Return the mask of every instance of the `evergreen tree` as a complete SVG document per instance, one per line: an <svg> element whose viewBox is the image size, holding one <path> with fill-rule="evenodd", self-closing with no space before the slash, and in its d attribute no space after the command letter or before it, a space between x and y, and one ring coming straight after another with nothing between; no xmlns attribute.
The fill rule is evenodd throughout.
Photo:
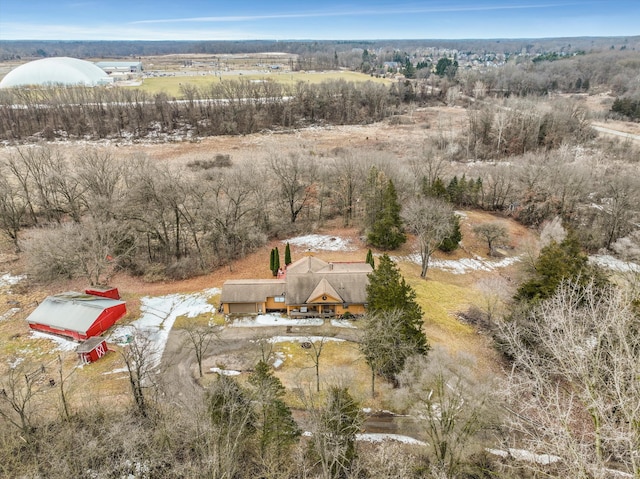
<svg viewBox="0 0 640 479"><path fill-rule="evenodd" d="M383 196L383 208L379 217L375 220L367 237L369 243L376 247L387 250L392 250L397 248L406 241L406 236L402 230L402 224L400 216L400 204L398 203L397 194L393 182L389 180Z"/></svg>
<svg viewBox="0 0 640 479"><path fill-rule="evenodd" d="M369 275L369 283L367 287L367 312L372 315L378 313L389 313L396 310L400 312L398 317L402 324L398 341L405 341L415 345L415 354L427 354L429 347L428 341L422 329L423 324L422 311L416 300L416 293L406 282L395 265L387 254L383 254L379 259L377 268Z"/></svg>
<svg viewBox="0 0 640 479"><path fill-rule="evenodd" d="M582 252L579 242L575 235L571 231L562 242L558 243L554 241L542 249L539 256L534 265L535 272L533 277L521 285L516 294L516 299L534 301L546 299L552 296L563 281L571 281L575 284L583 285L595 280L596 286L603 286L607 281L600 270L589 265L587 255Z"/></svg>
<svg viewBox="0 0 640 479"><path fill-rule="evenodd" d="M385 186L387 182L387 178L385 174L377 169L375 166L372 166L369 171L366 182L364 191L365 207L365 216L364 220L365 224L365 228L369 229L373 226L377 219L381 214L384 207L384 196Z"/></svg>
<svg viewBox="0 0 640 479"><path fill-rule="evenodd" d="M278 247L274 248L274 259L273 270L273 275L276 276L278 271L280 268L280 260Z"/></svg>
<svg viewBox="0 0 640 479"><path fill-rule="evenodd" d="M452 226L453 230L451 234L442 241L438 247L441 251L445 252L449 252L453 251L459 247L459 243L462 238L460 227L460 217L455 213L452 218Z"/></svg>
<svg viewBox="0 0 640 479"><path fill-rule="evenodd" d="M287 243L285 249L285 266L287 266L292 263L290 247L289 243Z"/></svg>
<svg viewBox="0 0 640 479"><path fill-rule="evenodd" d="M444 184L443 180L439 177L436 178L431 185L428 185L428 181L426 176L423 181L423 195L433 197L444 199L448 199L447 189Z"/></svg>
<svg viewBox="0 0 640 479"><path fill-rule="evenodd" d="M371 249L368 249L367 255L366 258L366 263L367 263L373 268L371 269L375 269L375 267L373 255Z"/></svg>
<svg viewBox="0 0 640 479"><path fill-rule="evenodd" d="M261 360L256 366L254 372L249 376L248 381L254 388L254 402L257 406L257 415L256 422L258 433L260 455L264 464L271 464L275 461L282 462L288 460L286 453L289 447L295 443L301 432L293 418L290 408L286 405L282 399L285 394L285 389L280 380L272 372L267 363Z"/></svg>

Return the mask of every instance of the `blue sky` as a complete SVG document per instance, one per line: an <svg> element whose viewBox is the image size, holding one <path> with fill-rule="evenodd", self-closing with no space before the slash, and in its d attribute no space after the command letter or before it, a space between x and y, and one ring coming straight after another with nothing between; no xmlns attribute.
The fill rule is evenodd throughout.
<svg viewBox="0 0 640 479"><path fill-rule="evenodd" d="M114 0L108 1L76 0L0 0L0 40L23 39L64 40L240 40L263 39L269 40L306 39L456 39L483 38L530 38L586 36L627 36L640 34L640 0L425 0L421 1L363 0L290 1L232 0L219 1L193 0Z"/></svg>

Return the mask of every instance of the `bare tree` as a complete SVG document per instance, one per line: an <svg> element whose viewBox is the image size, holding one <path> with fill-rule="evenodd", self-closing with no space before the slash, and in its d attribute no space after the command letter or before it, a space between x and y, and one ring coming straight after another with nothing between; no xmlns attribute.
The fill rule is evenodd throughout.
<svg viewBox="0 0 640 479"><path fill-rule="evenodd" d="M603 477L611 474L606 468L614 468L635 476L640 475L640 385L637 380L640 375L640 336L637 315L631 300L623 291L614 287L603 289L591 284L584 286L564 283L560 286L554 296L543 302L526 316L501 325L500 337L514 361L514 372L511 377L508 399L512 412L510 424L515 433L522 433L533 448L561 456L565 474L575 477Z"/></svg>
<svg viewBox="0 0 640 479"><path fill-rule="evenodd" d="M453 224L452 220L453 212L453 208L447 203L436 198L424 197L420 197L412 200L403 208L402 213L403 219L408 230L415 235L419 245L419 253L421 261L421 278L425 278L428 270L430 257L446 237L450 235L453 229Z"/></svg>
<svg viewBox="0 0 640 479"><path fill-rule="evenodd" d="M153 343L143 331L135 331L130 342L121 348L120 354L124 361L128 373L131 390L136 408L137 413L144 417L149 414L150 404L149 392L155 392L157 388L155 373L154 355L156 354L155 348Z"/></svg>
<svg viewBox="0 0 640 479"><path fill-rule="evenodd" d="M497 242L508 240L508 232L505 226L499 222L492 222L478 225L473 228L474 233L480 238L485 240L487 243L489 252L489 256L495 255L495 247Z"/></svg>
<svg viewBox="0 0 640 479"><path fill-rule="evenodd" d="M0 384L0 417L2 417L21 431L26 441L32 430L33 424L34 405L33 401L36 395L42 392L42 384L44 372L44 366L33 369L32 370L22 365L10 368L7 374Z"/></svg>
<svg viewBox="0 0 640 479"><path fill-rule="evenodd" d="M424 427L432 462L431 471L434 477L457 477L466 459L479 449L478 434L492 423L496 411L490 407L493 396L488 379L478 380L470 368L470 360L461 356L452 359L442 348L435 348L429 360L423 357L416 356L409 359L403 371L399 376L402 389L399 392L401 400L408 401L410 409Z"/></svg>
<svg viewBox="0 0 640 479"><path fill-rule="evenodd" d="M303 158L300 152L292 152L282 155L272 154L269 163L271 171L275 175L280 195L281 202L284 203L289 214L290 222L295 223L301 211L311 203L313 196L313 185L316 180L317 170L314 162Z"/></svg>
<svg viewBox="0 0 640 479"><path fill-rule="evenodd" d="M217 339L219 339L220 328L215 326L208 326L192 323L183 328L186 335L185 341L192 349L195 355L198 366L199 378L203 377L202 365L203 359L210 345Z"/></svg>
<svg viewBox="0 0 640 479"><path fill-rule="evenodd" d="M319 340L312 340L315 338L308 338L302 345L305 349L309 358L313 361L315 371L316 381L316 391L320 393L320 360L323 349L326 342L326 337L322 336Z"/></svg>

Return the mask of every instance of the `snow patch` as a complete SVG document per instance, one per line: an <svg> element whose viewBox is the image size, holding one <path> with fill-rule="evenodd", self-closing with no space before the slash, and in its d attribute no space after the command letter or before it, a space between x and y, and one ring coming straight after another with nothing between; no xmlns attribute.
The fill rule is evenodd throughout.
<svg viewBox="0 0 640 479"><path fill-rule="evenodd" d="M430 260L429 267L443 270L455 274L464 274L470 271L485 271L489 272L499 268L505 268L522 260L518 255L514 257L508 257L497 261L487 260L480 257L472 258L465 258L458 260ZM417 254L407 256L408 260L421 265L421 257Z"/></svg>
<svg viewBox="0 0 640 479"><path fill-rule="evenodd" d="M18 312L20 311L20 308L11 308L0 316L0 322L1 322L10 318Z"/></svg>
<svg viewBox="0 0 640 479"><path fill-rule="evenodd" d="M25 276L23 275L19 275L15 276L8 273L4 273L0 278L0 287L9 286L15 285L25 278Z"/></svg>
<svg viewBox="0 0 640 479"><path fill-rule="evenodd" d="M9 365L10 369L14 369L25 360L23 359L25 358L19 357L12 361L7 361Z"/></svg>
<svg viewBox="0 0 640 479"><path fill-rule="evenodd" d="M37 331L31 331L31 337L35 339L46 339L57 343L57 347L52 350L67 351L75 351L79 343L75 341L58 336L49 334L43 332Z"/></svg>
<svg viewBox="0 0 640 479"><path fill-rule="evenodd" d="M275 336L266 340L269 343L294 342L318 342L322 341L327 342L345 342L345 340L340 338L317 336Z"/></svg>
<svg viewBox="0 0 640 479"><path fill-rule="evenodd" d="M209 368L211 372L227 376L237 376L241 374L241 372L240 371L230 370L221 369L216 367Z"/></svg>
<svg viewBox="0 0 640 479"><path fill-rule="evenodd" d="M278 369L284 362L285 358L284 353L283 353L279 351L274 353L275 358L273 362L272 366L274 369Z"/></svg>
<svg viewBox="0 0 640 479"><path fill-rule="evenodd" d="M263 314L253 317L247 317L234 320L230 325L232 327L256 327L279 326L321 326L324 324L324 320L320 318L311 318L291 319L275 314Z"/></svg>
<svg viewBox="0 0 640 479"><path fill-rule="evenodd" d="M345 239L335 236L312 234L309 235L297 237L282 241L283 244L289 243L292 246L305 247L310 250L315 251L319 250L332 251L352 251L356 249L350 245L350 240Z"/></svg>
<svg viewBox="0 0 640 479"><path fill-rule="evenodd" d="M123 368L119 368L106 372L102 373L103 375L107 375L123 373L128 373L128 368L124 367Z"/></svg>
<svg viewBox="0 0 640 479"><path fill-rule="evenodd" d="M600 267L611 270L619 272L640 272L640 266L636 263L624 261L616 258L610 255L590 255L589 258L589 263L594 264Z"/></svg>
<svg viewBox="0 0 640 479"><path fill-rule="evenodd" d="M348 320L344 320L332 319L331 321L331 325L337 327L346 328L357 329L357 328L353 323L352 321Z"/></svg>
<svg viewBox="0 0 640 479"><path fill-rule="evenodd" d="M510 448L507 450L494 449L486 448L485 450L490 453L502 457L511 457L516 460L531 462L538 464L547 465L552 464L561 460L561 458L557 456L548 454L537 454L530 451L519 449Z"/></svg>
<svg viewBox="0 0 640 479"><path fill-rule="evenodd" d="M364 433L360 434L356 434L356 440L366 442L379 443L387 441L395 441L407 444L425 446L427 445L427 443L408 436L396 434L382 433Z"/></svg>
<svg viewBox="0 0 640 479"><path fill-rule="evenodd" d="M122 343L122 338L132 337L140 333L146 337L152 344L152 352L150 360L150 364L154 367L159 365L172 327L177 317L182 316L192 318L205 313L215 313L217 309L206 301L210 298L220 293L220 289L214 288L200 292L188 294L173 294L155 297L142 297L141 302L141 310L142 316L129 325L118 327L109 337L110 341Z"/></svg>

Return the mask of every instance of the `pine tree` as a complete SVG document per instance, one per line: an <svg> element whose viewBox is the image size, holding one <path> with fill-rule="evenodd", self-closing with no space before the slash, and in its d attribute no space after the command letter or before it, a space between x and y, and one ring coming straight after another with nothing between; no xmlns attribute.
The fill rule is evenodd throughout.
<svg viewBox="0 0 640 479"><path fill-rule="evenodd" d="M379 217L375 220L367 237L369 243L376 247L387 250L392 250L397 248L406 241L406 236L402 229L402 224L400 216L400 204L398 203L397 194L393 182L389 180L383 196L383 208Z"/></svg>
<svg viewBox="0 0 640 479"><path fill-rule="evenodd" d="M280 260L278 247L274 248L274 260L273 269L272 271L274 276L276 276L280 267Z"/></svg>
<svg viewBox="0 0 640 479"><path fill-rule="evenodd" d="M248 381L254 388L254 402L257 406L257 418L256 423L258 432L260 455L264 463L270 464L274 461L283 461L287 460L286 450L295 443L301 432L296 423L289 408L282 399L285 394L285 389L280 379L275 376L266 362L261 360L256 366L254 372L249 376Z"/></svg>
<svg viewBox="0 0 640 479"><path fill-rule="evenodd" d="M457 249L462 238L460 227L460 219L458 215L454 214L452 218L452 222L453 232L449 236L444 239L438 247L441 251L445 252L449 252L453 251Z"/></svg>
<svg viewBox="0 0 640 479"><path fill-rule="evenodd" d="M287 266L292 263L290 247L289 243L286 243L285 252L285 266Z"/></svg>
<svg viewBox="0 0 640 479"><path fill-rule="evenodd" d="M367 263L373 268L371 269L375 269L375 267L373 255L371 249L368 249L367 255L366 258L366 263Z"/></svg>
<svg viewBox="0 0 640 479"><path fill-rule="evenodd" d="M427 354L429 347L428 341L422 329L423 322L422 317L422 311L416 300L416 293L406 282L388 255L384 254L379 259L377 268L369 276L369 283L367 287L367 312L372 314L381 313L387 313L397 310L401 312L399 316L402 325L400 329L401 335L397 340L410 342L415 345L415 354Z"/></svg>
<svg viewBox="0 0 640 479"><path fill-rule="evenodd" d="M588 256L581 251L579 241L571 231L562 242L558 243L554 241L542 249L538 258L535 263L535 273L533 277L521 285L516 294L516 299L534 301L546 299L552 296L563 281L571 281L575 284L583 285L595 280L596 286L603 286L607 281L601 272L588 264Z"/></svg>

